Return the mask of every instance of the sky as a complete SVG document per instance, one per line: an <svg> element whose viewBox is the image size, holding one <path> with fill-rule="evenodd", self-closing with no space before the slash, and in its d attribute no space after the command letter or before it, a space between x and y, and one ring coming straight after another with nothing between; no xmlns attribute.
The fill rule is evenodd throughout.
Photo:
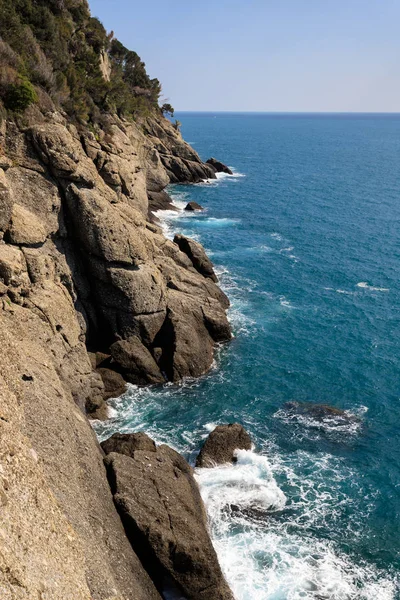
<svg viewBox="0 0 400 600"><path fill-rule="evenodd" d="M92 13L126 46L140 55L151 77L157 77L162 83L164 101L169 101L176 110L199 111L356 112L400 112L400 0L203 0L199 3L195 0L89 0Z"/></svg>

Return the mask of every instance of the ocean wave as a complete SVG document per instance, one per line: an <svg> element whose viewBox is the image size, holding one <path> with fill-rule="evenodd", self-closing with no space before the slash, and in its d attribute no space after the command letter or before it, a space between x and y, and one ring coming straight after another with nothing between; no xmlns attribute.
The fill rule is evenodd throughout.
<svg viewBox="0 0 400 600"><path fill-rule="evenodd" d="M370 285L366 282L360 282L355 285L359 288L366 289L371 291L382 292L389 292L390 290L389 288L379 287L377 287Z"/></svg>
<svg viewBox="0 0 400 600"><path fill-rule="evenodd" d="M340 552L332 541L317 538L310 533L323 520L332 520L337 504L342 508L347 499L338 492L337 483L354 475L340 460L327 455L313 457L306 453L296 455L296 467L303 461L302 474L309 463L310 477L299 477L294 468L283 460L256 454L251 451L238 451L236 464L219 466L211 469L196 469L196 475L210 520L213 541L224 573L235 595L238 600L364 600L394 600L398 581L365 562L354 562L351 557ZM276 478L278 474L286 479L285 485L292 494L290 500L277 483Z"/></svg>

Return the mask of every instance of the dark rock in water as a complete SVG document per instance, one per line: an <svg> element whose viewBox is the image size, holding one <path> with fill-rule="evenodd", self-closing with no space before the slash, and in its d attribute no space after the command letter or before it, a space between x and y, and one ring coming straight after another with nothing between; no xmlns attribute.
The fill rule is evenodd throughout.
<svg viewBox="0 0 400 600"><path fill-rule="evenodd" d="M228 174L233 175L233 173L229 167L228 167L221 162L215 159L215 158L211 158L206 161L206 163L210 165L214 168L215 172L223 172Z"/></svg>
<svg viewBox="0 0 400 600"><path fill-rule="evenodd" d="M141 451L156 452L156 446L153 440L143 432L129 434L117 433L114 434L109 438L101 443L101 446L106 455L110 454L112 452L125 455L134 458L134 453L139 450Z"/></svg>
<svg viewBox="0 0 400 600"><path fill-rule="evenodd" d="M189 211L193 212L196 211L203 210L203 207L199 204L196 202L192 201L188 203L185 208L185 211Z"/></svg>
<svg viewBox="0 0 400 600"><path fill-rule="evenodd" d="M132 336L127 339L116 342L110 347L111 354L113 359L121 369L127 381L131 383L142 385L151 384L164 383L165 379L162 374L149 350L143 344L137 336Z"/></svg>
<svg viewBox="0 0 400 600"><path fill-rule="evenodd" d="M105 400L112 398L116 398L120 396L125 393L126 389L126 383L121 374L117 373L117 372L110 369L104 368L98 368L97 371L100 375L102 379L104 386L104 394L103 396Z"/></svg>
<svg viewBox="0 0 400 600"><path fill-rule="evenodd" d="M133 458L112 452L106 457L105 462L114 501L134 550L157 586L161 589L165 579L169 578L188 600L233 600L233 596L224 579L207 528L207 517L197 484L193 476L193 470L182 457L168 446L162 445L155 450L134 450Z"/></svg>
<svg viewBox="0 0 400 600"><path fill-rule="evenodd" d="M343 410L326 404L316 404L305 402L290 401L290 402L285 403L285 408L289 415L307 416L312 418L319 422L334 421L340 424L348 422L357 422L360 420L356 415L350 414Z"/></svg>
<svg viewBox="0 0 400 600"><path fill-rule="evenodd" d="M234 424L220 425L215 428L210 434L206 440L196 460L196 467L212 467L219 464L234 462L234 452L239 449L250 450L252 446L251 438L242 425L235 423Z"/></svg>
<svg viewBox="0 0 400 600"><path fill-rule="evenodd" d="M165 191L161 191L157 192L148 192L149 204L149 211L168 210L178 211L178 208L173 204L172 199Z"/></svg>
<svg viewBox="0 0 400 600"><path fill-rule="evenodd" d="M212 263L206 254L205 250L201 244L183 235L177 234L174 238L174 242L179 246L180 250L186 254L190 259L195 269L205 277L210 279L216 283L218 280L215 274Z"/></svg>

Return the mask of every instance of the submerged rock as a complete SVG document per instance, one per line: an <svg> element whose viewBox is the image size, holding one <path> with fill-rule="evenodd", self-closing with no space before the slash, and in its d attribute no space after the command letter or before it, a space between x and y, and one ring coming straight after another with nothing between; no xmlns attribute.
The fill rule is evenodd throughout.
<svg viewBox="0 0 400 600"><path fill-rule="evenodd" d="M215 428L209 435L204 444L196 460L196 467L212 467L221 464L235 462L234 454L236 450L250 450L252 446L251 438L242 425L235 423L234 424L220 425Z"/></svg>
<svg viewBox="0 0 400 600"><path fill-rule="evenodd" d="M165 579L169 578L188 600L234 600L222 574L217 556L210 539L207 528L207 517L197 484L193 476L193 470L181 456L166 445L161 445L155 452L153 448L146 450L135 449L131 456L114 453L109 454L105 460L109 480L115 503L133 548L158 587L162 588Z"/></svg>
<svg viewBox="0 0 400 600"><path fill-rule="evenodd" d="M233 174L232 170L221 162L214 158L211 158L206 161L207 165L208 163L215 171L216 172L223 172L228 174L233 175Z"/></svg>
<svg viewBox="0 0 400 600"><path fill-rule="evenodd" d="M321 423L329 421L330 422L334 422L340 425L347 423L354 423L359 422L359 418L355 415L338 408L325 404L316 404L305 402L290 401L290 402L285 403L286 412L290 415L309 417Z"/></svg>
<svg viewBox="0 0 400 600"><path fill-rule="evenodd" d="M191 212L203 210L203 207L199 204L196 202L192 201L188 203L185 208L185 211L191 211Z"/></svg>

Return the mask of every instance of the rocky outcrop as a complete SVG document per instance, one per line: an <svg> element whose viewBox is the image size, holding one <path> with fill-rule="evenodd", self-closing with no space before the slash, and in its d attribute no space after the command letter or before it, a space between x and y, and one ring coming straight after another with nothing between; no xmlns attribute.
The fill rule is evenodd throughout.
<svg viewBox="0 0 400 600"><path fill-rule="evenodd" d="M101 376L103 383L104 387L104 391L103 396L104 400L108 400L110 398L115 398L120 396L125 393L127 387L124 378L120 374L113 370L106 368L101 367L97 369L97 373Z"/></svg>
<svg viewBox="0 0 400 600"><path fill-rule="evenodd" d="M210 260L207 256L203 247L200 243L181 234L176 234L173 241L179 246L179 249L187 255L191 261L195 269L203 276L210 279L216 283L218 280L214 271L213 266Z"/></svg>
<svg viewBox="0 0 400 600"><path fill-rule="evenodd" d="M6 120L0 128L0 194L0 337L2 345L2 386L1 410L10 414L18 407L18 421L6 416L0 420L2 434L0 474L13 483L0 496L6 505L6 534L0 533L0 597L13 598L19 589L28 598L115 600L160 600L160 596L127 539L108 486L100 448L85 415L86 410L98 419L108 415L103 400L124 390L118 369L136 383L160 382L201 375L211 367L215 344L230 339L230 328L226 316L227 298L211 278L201 275L190 258L162 234L160 229L147 221L149 192L159 193L171 179L153 139L144 133L149 124L142 126L110 116L103 131L96 137L86 129L78 130L60 113L41 114L33 109L22 125ZM164 131L162 145L179 158L188 167L197 160L169 124L162 122L153 126ZM200 161L190 177L204 168ZM100 351L89 356L87 347ZM7 539L7 553L1 539Z"/></svg>
<svg viewBox="0 0 400 600"><path fill-rule="evenodd" d="M153 440L143 432L139 432L137 433L132 433L128 434L120 433L116 433L106 440L101 443L101 446L106 455L115 452L134 458L134 453L139 450L143 451L156 452L156 446Z"/></svg>
<svg viewBox="0 0 400 600"><path fill-rule="evenodd" d="M222 172L230 175L234 175L233 174L232 170L221 162L214 158L211 158L206 161L206 164L208 164L213 168L216 173Z"/></svg>
<svg viewBox="0 0 400 600"><path fill-rule="evenodd" d="M161 121L156 121L148 118L144 124L144 129L147 135L148 139L152 141L162 163L165 168L169 178L169 183L196 183L208 179L215 179L215 174L216 170L209 164L202 162L199 156L190 145L184 142L179 132L165 120Z"/></svg>
<svg viewBox="0 0 400 600"><path fill-rule="evenodd" d="M234 462L235 458L235 450L250 450L252 446L251 438L242 425L235 423L234 424L220 425L215 428L209 435L200 451L196 461L196 467L212 467L221 464Z"/></svg>
<svg viewBox="0 0 400 600"><path fill-rule="evenodd" d="M137 336L132 336L125 340L115 342L110 349L114 362L121 368L125 379L130 382L144 385L151 384L164 383L166 379L162 374L153 356L140 340Z"/></svg>
<svg viewBox="0 0 400 600"><path fill-rule="evenodd" d="M191 212L203 210L203 207L199 204L196 202L192 201L188 203L185 208L185 211Z"/></svg>
<svg viewBox="0 0 400 600"><path fill-rule="evenodd" d="M224 579L208 533L206 515L198 487L193 476L193 470L180 455L166 445L156 448L149 445L144 449L134 447L127 456L125 441L121 439L121 448L124 454L112 452L105 461L115 504L120 514L132 546L160 589L169 578L188 600L234 600L232 595ZM111 448L118 451L119 445L117 440L109 441L102 445L105 450Z"/></svg>

